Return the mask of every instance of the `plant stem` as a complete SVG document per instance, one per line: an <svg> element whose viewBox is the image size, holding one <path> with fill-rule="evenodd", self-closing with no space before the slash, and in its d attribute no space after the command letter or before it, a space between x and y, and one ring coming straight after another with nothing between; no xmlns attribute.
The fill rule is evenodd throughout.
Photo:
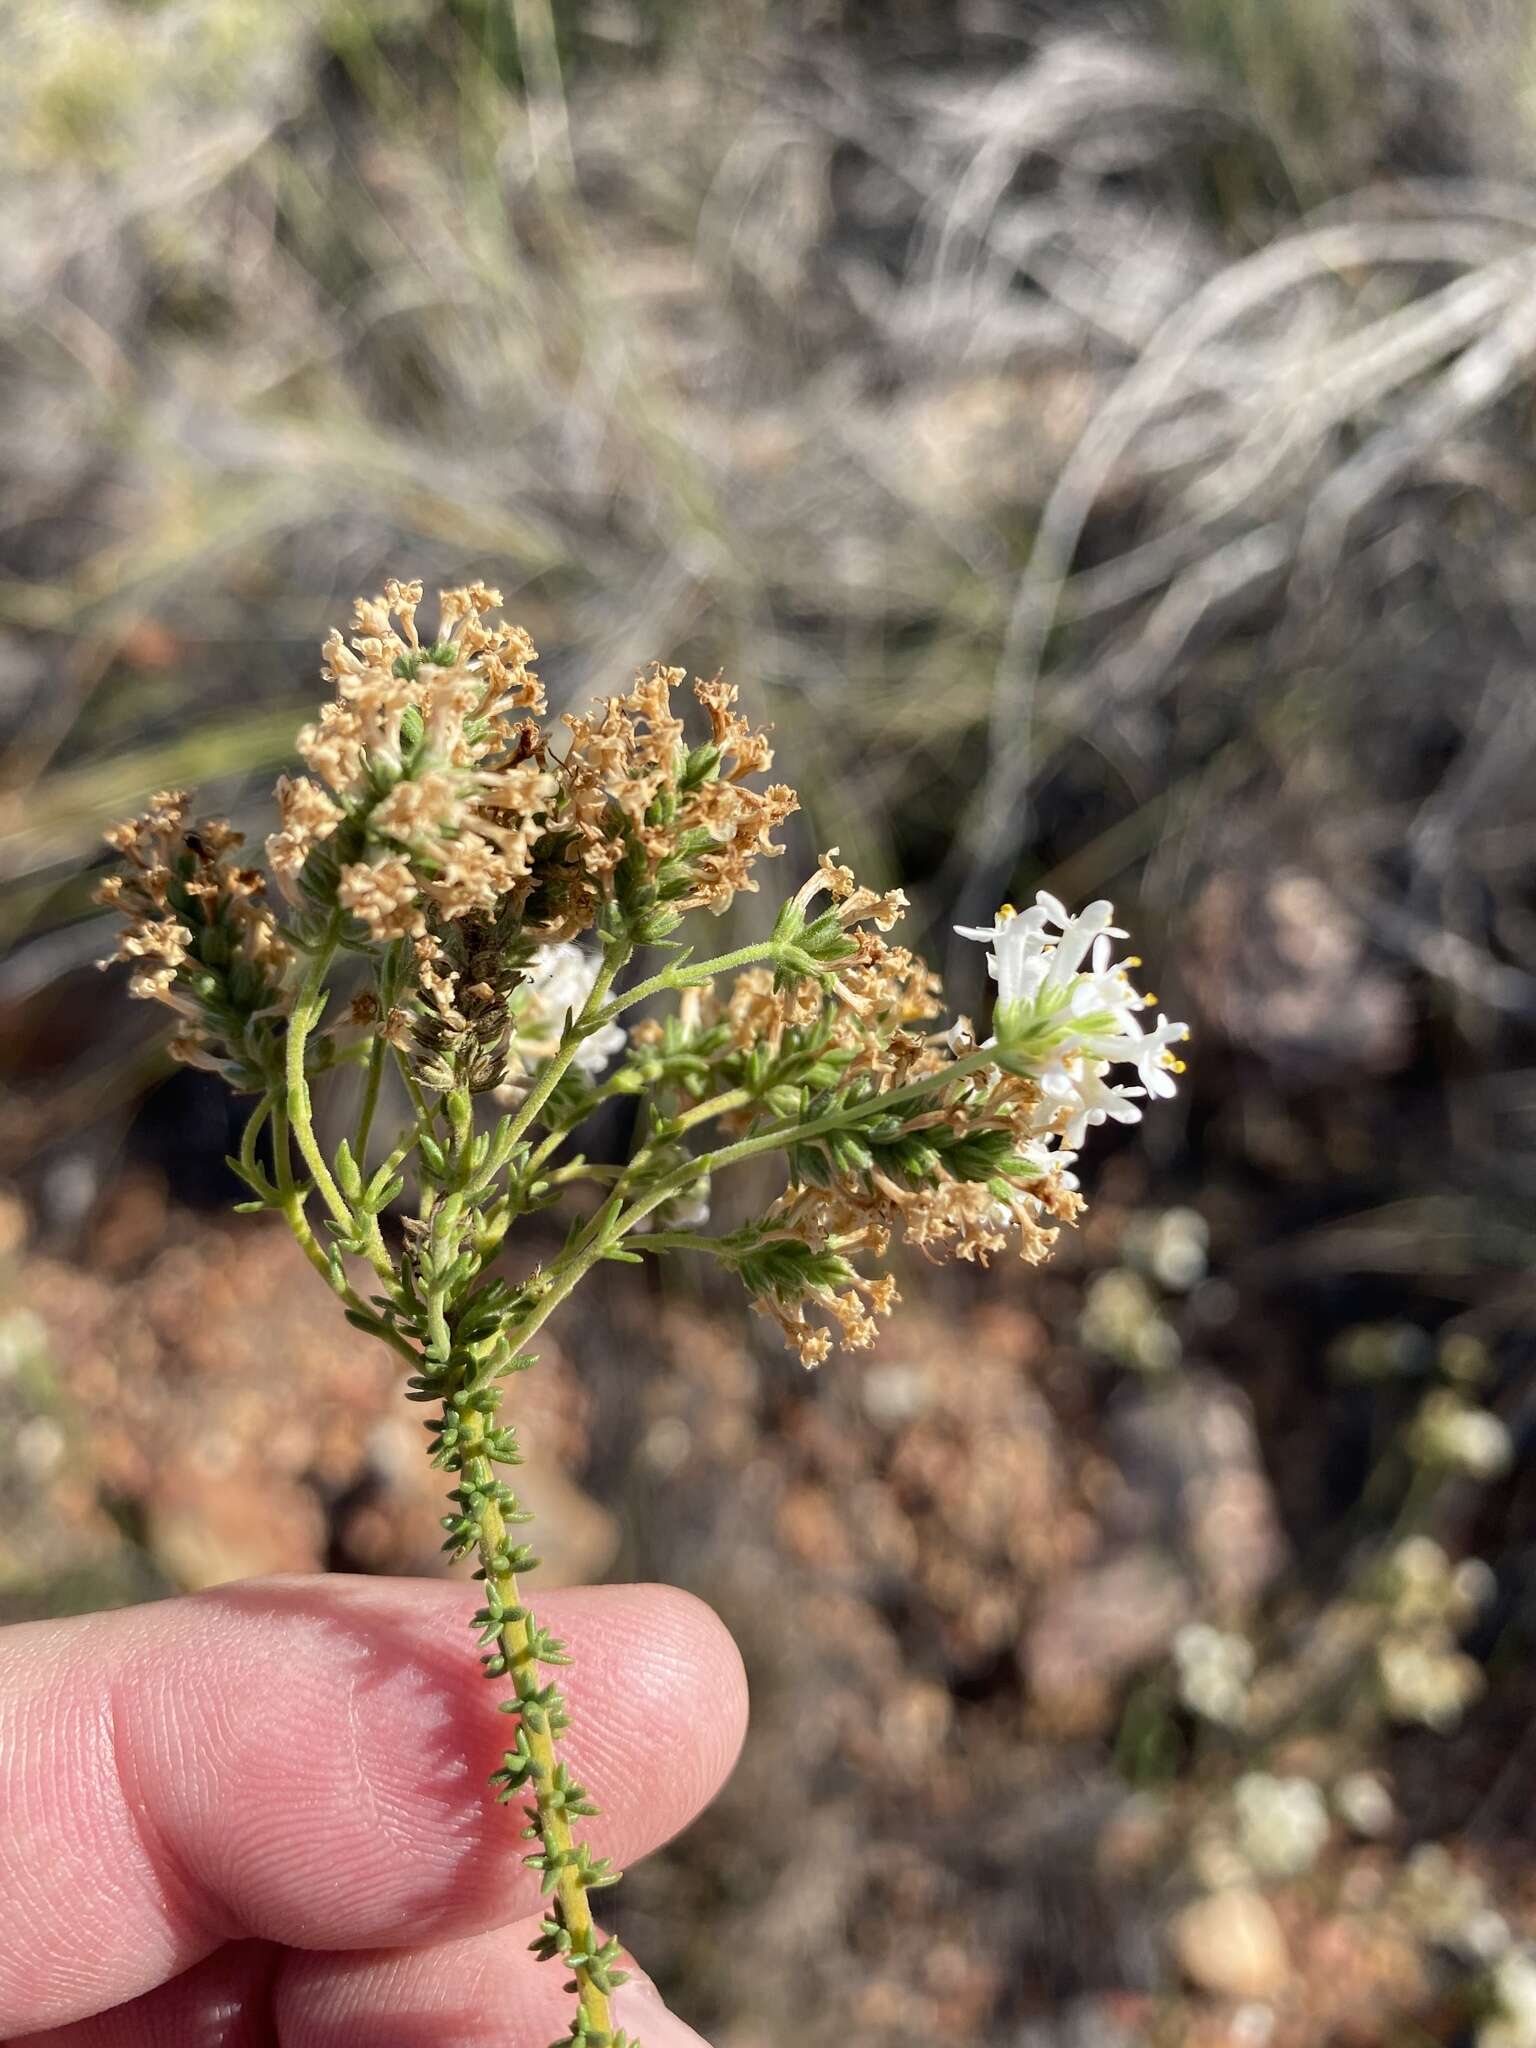
<svg viewBox="0 0 1536 2048"><path fill-rule="evenodd" d="M352 1213L332 1175L313 1131L312 1108L305 1069L305 1052L309 1035L323 1013L326 999L325 979L339 939L341 913L333 911L300 986L288 1024L285 1051L286 1083L286 1117L311 1175L334 1219L349 1231L352 1226Z"/></svg>
<svg viewBox="0 0 1536 2048"><path fill-rule="evenodd" d="M703 1232L681 1231L657 1231L647 1233L636 1241L638 1250L653 1252L690 1250L719 1255L719 1240Z"/></svg>
<svg viewBox="0 0 1536 2048"><path fill-rule="evenodd" d="M353 1156L360 1173L366 1179L366 1154L379 1098L388 1042L380 1033L374 1037L371 1045L366 1079L353 1146Z"/></svg>
<svg viewBox="0 0 1536 2048"><path fill-rule="evenodd" d="M516 1143L530 1127L574 1060L582 1042L599 1018L608 991L632 950L627 941L615 941L608 946L591 990L581 1011L563 1033L560 1049L545 1065L540 1077L523 1101L513 1118L507 1134L508 1144Z"/></svg>
<svg viewBox="0 0 1536 2048"><path fill-rule="evenodd" d="M649 1191L618 1219L612 1241L616 1242L656 1208L703 1177L751 1158L845 1128L853 1118L848 1108L841 1108L801 1124L781 1121L725 1147L696 1155ZM995 1048L979 1048L934 1073L870 1099L883 1112L903 1106L998 1062Z"/></svg>
<svg viewBox="0 0 1536 2048"><path fill-rule="evenodd" d="M702 962L671 966L624 991L607 1006L595 1021L601 1024L608 1023L629 1008L655 994L702 985L719 974L764 961L772 957L775 949L773 940L752 943L734 951Z"/></svg>
<svg viewBox="0 0 1536 2048"><path fill-rule="evenodd" d="M749 1091L743 1088L736 1088L706 1099L678 1115L672 1127L675 1134L680 1134L700 1123L726 1115L740 1108L747 1107L754 1099Z"/></svg>
<svg viewBox="0 0 1536 2048"><path fill-rule="evenodd" d="M476 1554L487 1594L483 1641L496 1645L487 1673L512 1676L520 1747L507 1755L504 1797L525 1791L531 1832L554 1901L549 1939L575 1976L579 2005L571 2040L613 2041L611 1960L595 1931L588 1891L612 1877L576 1837L573 1822L592 1809L559 1760L556 1741L566 1723L558 1693L540 1670L562 1657L520 1598L518 1575L536 1562L510 1532L523 1517L515 1496L495 1478L495 1465L518 1463L514 1436L494 1424L500 1394L477 1378L478 1338L462 1336L458 1319L466 1249L476 1265L500 1243L489 1213L475 1221L487 1192L473 1161L473 1104L466 1088L452 1089L430 1105L405 1060L401 1063L418 1121L388 1156L391 1172L423 1132L438 1131L451 1164L423 1177L421 1213L427 1244L411 1253L417 1280L395 1270L374 1217L353 1212L325 1161L314 1133L305 1062L306 1042L325 1010L325 978L339 938L339 918L331 919L305 975L290 1022L283 1079L252 1123L251 1149L263 1114L271 1114L278 1204L306 1257L343 1301L444 1393L444 1444L460 1477L455 1543ZM636 1187L655 1151L644 1147L566 1251L529 1284L525 1309L499 1332L515 1358L591 1270L645 1219L703 1175L858 1123L861 1116L898 1114L998 1061L995 1049L981 1049L884 1095L799 1122L778 1118L740 1140L691 1157L649 1186ZM503 1132L504 1157L514 1157L593 1030L646 995L771 957L766 941L690 969L673 967L612 1001L609 993L633 948L620 938L609 942L589 995ZM421 1351L369 1311L342 1275L338 1254L316 1241L289 1155L290 1135L347 1244L361 1245L413 1330ZM750 1091L735 1087L691 1105L664 1127L668 1142L713 1119L754 1106ZM357 1127L356 1164L364 1171L386 1054L374 1046ZM705 1234L679 1230L655 1233L650 1249L716 1250ZM531 1177L568 1134L551 1130L518 1164ZM561 1182L595 1169L578 1160L551 1176Z"/></svg>
<svg viewBox="0 0 1536 2048"><path fill-rule="evenodd" d="M258 1146L259 1136L275 1107L274 1096L270 1090L261 1099L247 1120L241 1139L240 1158L242 1166L253 1176L259 1169Z"/></svg>
<svg viewBox="0 0 1536 2048"><path fill-rule="evenodd" d="M288 1028L285 1055L286 1081L286 1119L313 1180L331 1214L350 1239L357 1231L359 1221L339 1188L324 1157L313 1128L311 1102L305 1066L305 1051L309 1035L323 1014L326 1003L325 979L340 937L341 912L332 912L294 1002ZM367 1217L363 1235L363 1253L380 1277L393 1283L395 1270L385 1247L377 1216Z"/></svg>
<svg viewBox="0 0 1536 2048"><path fill-rule="evenodd" d="M344 1279L338 1285L338 1276L314 1234L304 1210L303 1192L294 1181L291 1164L287 1110L279 1099L272 1105L272 1143L275 1178L280 1197L279 1209L305 1257L327 1285L351 1311L370 1318L370 1330L416 1369L421 1361L409 1343L373 1316L369 1306Z"/></svg>
<svg viewBox="0 0 1536 2048"><path fill-rule="evenodd" d="M521 1602L516 1574L504 1567L508 1528L490 1490L495 1480L492 1465L481 1449L486 1437L486 1419L477 1409L466 1413L463 1426L463 1473L482 1491L475 1517L483 1579L507 1614L496 1641L510 1673L519 1674L538 1664L532 1649L533 1616ZM540 1844L546 1854L564 1859L575 1846L571 1822L561 1807L548 1798L557 1765L556 1743L545 1715L524 1705L519 1719L538 1771L529 1787ZM562 1860L554 1888L561 1922L577 1950L593 1946L594 1923L586 1888L576 1870ZM573 1958L580 2008L589 2029L605 2040L614 2032L608 1998Z"/></svg>

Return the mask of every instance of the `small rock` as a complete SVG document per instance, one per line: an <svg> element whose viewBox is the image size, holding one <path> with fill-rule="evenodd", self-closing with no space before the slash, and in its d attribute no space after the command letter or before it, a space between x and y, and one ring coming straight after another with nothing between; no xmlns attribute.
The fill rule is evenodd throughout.
<svg viewBox="0 0 1536 2048"><path fill-rule="evenodd" d="M1201 1990L1240 2000L1263 2000L1273 1997L1285 1986L1290 1974L1290 1960L1283 1933L1268 1902L1256 1891L1235 1888L1210 1895L1185 1907L1175 1918L1171 1930L1174 1952L1184 1976Z"/></svg>

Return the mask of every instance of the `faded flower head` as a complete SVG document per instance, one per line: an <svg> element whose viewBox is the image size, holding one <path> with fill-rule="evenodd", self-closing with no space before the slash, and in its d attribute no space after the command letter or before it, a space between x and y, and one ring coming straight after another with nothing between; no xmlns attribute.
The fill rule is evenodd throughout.
<svg viewBox="0 0 1536 2048"><path fill-rule="evenodd" d="M693 909L724 910L738 891L756 889L755 861L782 851L770 836L796 806L792 790L752 782L773 760L767 737L734 712L735 689L718 678L693 685L702 729L690 737L675 700L684 672L652 665L628 692L551 731L538 720L546 705L529 635L494 618L500 595L480 583L440 593L435 631L420 632L421 584L390 581L379 597L358 600L350 639L334 630L324 644L323 671L335 694L296 742L308 772L277 783L278 828L266 839L267 863L302 945L333 915L357 948L397 948L380 1014L392 1039L417 1046L431 1085L514 1086L557 1040L572 993L584 1001L598 965L571 942L598 928L654 944ZM111 835L128 868L104 893L132 918L119 950L139 963L132 990L173 1002L189 1020L177 1052L231 1069L222 1013L280 1005L279 970L289 963L258 874L223 862L225 826L200 827L206 858L183 833L185 798L163 797L146 818ZM271 969L270 986L209 989L235 939L243 958ZM610 1027L583 1045L578 1065L593 1074L619 1049L624 1035ZM219 901L192 918L185 894L217 877Z"/></svg>
<svg viewBox="0 0 1536 2048"><path fill-rule="evenodd" d="M114 828L107 836L122 865L99 884L95 899L123 917L114 958L131 962L130 994L168 1004L181 1021L170 1050L183 1061L220 1073L236 1088L257 1088L282 1014L288 1005L292 955L265 900L265 879L259 870L237 867L231 859L243 840L224 820L188 821L189 800L185 792L167 791L155 795L144 818Z"/></svg>

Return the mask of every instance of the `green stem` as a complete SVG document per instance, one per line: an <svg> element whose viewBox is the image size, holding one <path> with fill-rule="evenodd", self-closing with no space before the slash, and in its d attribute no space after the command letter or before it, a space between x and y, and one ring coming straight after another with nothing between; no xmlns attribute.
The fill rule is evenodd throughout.
<svg viewBox="0 0 1536 2048"><path fill-rule="evenodd" d="M720 1241L703 1232L681 1231L657 1231L647 1233L636 1239L636 1249L648 1252L679 1251L696 1251L719 1255Z"/></svg>
<svg viewBox="0 0 1536 2048"><path fill-rule="evenodd" d="M429 1109L425 1116L421 1118L403 1134L375 1174L382 1172L391 1177L398 1171L415 1147L422 1132L430 1130L432 1115Z"/></svg>
<svg viewBox="0 0 1536 2048"><path fill-rule="evenodd" d="M608 1164L580 1159L555 1170L541 1177L551 1185L563 1185L582 1180L613 1183L628 1169L618 1163Z"/></svg>
<svg viewBox="0 0 1536 2048"><path fill-rule="evenodd" d="M527 1752L533 1760L529 1817L553 1878L556 1910L571 1944L567 1960L574 1976L581 2019L572 2040L612 2041L613 2027L605 1978L589 1960L599 1947L572 1826L572 1817L565 1807L556 1744L557 1725L541 1700L525 1697L524 1683L537 1684L541 1634L520 1593L514 1547L509 1543L507 1513L517 1506L496 1483L490 1419L496 1408L473 1399L444 1408L456 1413L459 1427L458 1466L468 1490L467 1508L474 1530L482 1577L500 1620L496 1642L505 1667L518 1685L518 1717ZM457 1225L462 1226L463 1211L443 1204L442 1196L470 1197L469 1150L473 1136L473 1104L467 1088L450 1090L443 1103L451 1139L447 1172L423 1212L429 1231L432 1276L425 1290L427 1357L448 1364L454 1353L448 1314ZM572 1030L572 1054L581 1040Z"/></svg>
<svg viewBox="0 0 1536 2048"><path fill-rule="evenodd" d="M621 1236L662 1203L693 1185L700 1178L751 1158L844 1128L869 1105L866 1101L853 1113L845 1106L803 1123L781 1122L712 1152L698 1154L651 1190L620 1219L616 1235ZM994 1048L979 1048L934 1073L870 1099L884 1113L904 1106L998 1062Z"/></svg>
<svg viewBox="0 0 1536 2048"><path fill-rule="evenodd" d="M258 1141L261 1132L276 1106L273 1093L269 1090L259 1102L248 1119L241 1139L240 1156L241 1164L253 1176L259 1173Z"/></svg>
<svg viewBox="0 0 1536 2048"><path fill-rule="evenodd" d="M353 1156L360 1173L367 1179L366 1154L379 1099L388 1041L380 1033L374 1037L371 1045L366 1079L353 1146Z"/></svg>
<svg viewBox="0 0 1536 2048"><path fill-rule="evenodd" d="M293 1178L290 1150L288 1120L285 1104L279 1100L272 1104L272 1143L274 1175L280 1198L279 1209L303 1254L325 1283L351 1311L370 1318L370 1330L416 1369L420 1369L420 1357L404 1338L374 1317L370 1307L343 1278L338 1285L337 1273L315 1236L304 1210L304 1194Z"/></svg>
<svg viewBox="0 0 1536 2048"><path fill-rule="evenodd" d="M493 1466L483 1450L488 1428L485 1416L472 1407L463 1416L462 1469L480 1495L474 1518L484 1581L506 1615L496 1640L510 1672L519 1673L535 1662L533 1650L534 1617L522 1600L516 1574L506 1566L507 1526L495 1499ZM594 1924L588 1893L575 1869L564 1861L574 1848L574 1834L567 1814L549 1798L558 1762L556 1743L546 1716L526 1711L518 1718L538 1770L531 1788L534 1823L544 1852L559 1860L555 1893L561 1922L578 1951L594 1945ZM602 2041L612 2038L613 2024L607 1996L577 1962L574 1969L580 2009L589 2031Z"/></svg>
<svg viewBox="0 0 1536 2048"><path fill-rule="evenodd" d="M352 1214L329 1169L313 1131L311 1102L305 1068L305 1053L309 1035L323 1014L326 1002L325 979L339 939L340 913L333 912L299 988L288 1024L285 1051L287 1121L312 1178L334 1219L349 1231L352 1226Z"/></svg>
<svg viewBox="0 0 1536 2048"><path fill-rule="evenodd" d="M636 1004L656 994L703 985L719 974L761 962L773 957L776 944L771 940L754 943L706 961L670 967L622 992L595 1020L599 1024L606 1024Z"/></svg>
<svg viewBox="0 0 1536 2048"><path fill-rule="evenodd" d="M514 1116L507 1135L509 1144L517 1142L531 1126L573 1062L582 1042L596 1024L607 1020L600 1014L608 991L632 950L627 941L614 941L607 949L591 990L581 1011L564 1032L560 1048L546 1063L539 1077Z"/></svg>
<svg viewBox="0 0 1536 2048"><path fill-rule="evenodd" d="M300 987L289 1021L285 1053L286 1075L286 1119L313 1180L332 1217L351 1238L359 1224L327 1165L313 1128L312 1107L305 1066L305 1051L310 1033L323 1014L327 999L325 978L339 942L342 920L340 911L332 912ZM370 1216L366 1222L364 1254L379 1276L393 1283L395 1270L383 1243L377 1217Z"/></svg>
<svg viewBox="0 0 1536 2048"><path fill-rule="evenodd" d="M679 1135L701 1123L729 1114L738 1109L748 1107L755 1099L749 1091L743 1088L736 1088L702 1101L676 1117L670 1126L672 1135Z"/></svg>

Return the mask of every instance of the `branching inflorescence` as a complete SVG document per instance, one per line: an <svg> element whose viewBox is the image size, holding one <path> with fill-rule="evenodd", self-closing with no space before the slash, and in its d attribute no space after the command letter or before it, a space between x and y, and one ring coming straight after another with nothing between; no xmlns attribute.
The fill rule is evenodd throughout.
<svg viewBox="0 0 1536 2048"><path fill-rule="evenodd" d="M519 1801L550 1908L536 1948L568 1969L576 2005L567 2040L620 2048L609 1996L624 1974L594 1924L588 1895L618 1876L580 1837L593 1803L560 1758L563 1650L528 1610L518 1582L535 1564L509 1474L521 1460L502 1397L545 1319L599 1263L698 1250L731 1267L809 1366L840 1344L864 1348L898 1297L880 1262L895 1239L934 1259L987 1260L1011 1245L1036 1262L1083 1205L1070 1169L1089 1125L1138 1119L1143 1097L1172 1094L1182 1024L1147 1024L1106 902L1073 916L1050 896L966 935L986 944L997 997L984 1043L964 1019L946 1024L936 976L890 938L905 898L864 888L829 853L759 942L703 960L672 936L686 917L750 891L796 796L764 777L772 752L721 680L694 683L695 733L676 707L684 672L653 665L626 694L549 727L528 636L492 619L500 598L482 585L442 593L435 638L417 632L421 585L392 583L324 647L332 698L297 740L308 774L279 782L280 828L267 840L267 873L234 864L240 838L223 822L191 821L183 794L157 795L146 817L109 835L122 863L100 894L126 918L118 953L133 965L132 990L178 1011L174 1052L256 1097L236 1167L256 1210L278 1211L351 1320L399 1353L451 1492L445 1549L475 1562L485 1597L476 1619L486 1676L505 1690L512 1737L493 1782L502 1801ZM785 1187L760 1220L725 1235L706 1231L714 1177L767 1153L787 1162ZM583 1188L590 1196L557 1257L518 1274L501 1255L511 1225ZM591 1161L570 1142L601 1103L634 1097L636 1138L626 1163ZM312 1091L350 1071L349 1134L328 1149L316 1129ZM382 1101L399 1098L403 1123L386 1144L375 1132Z"/></svg>

